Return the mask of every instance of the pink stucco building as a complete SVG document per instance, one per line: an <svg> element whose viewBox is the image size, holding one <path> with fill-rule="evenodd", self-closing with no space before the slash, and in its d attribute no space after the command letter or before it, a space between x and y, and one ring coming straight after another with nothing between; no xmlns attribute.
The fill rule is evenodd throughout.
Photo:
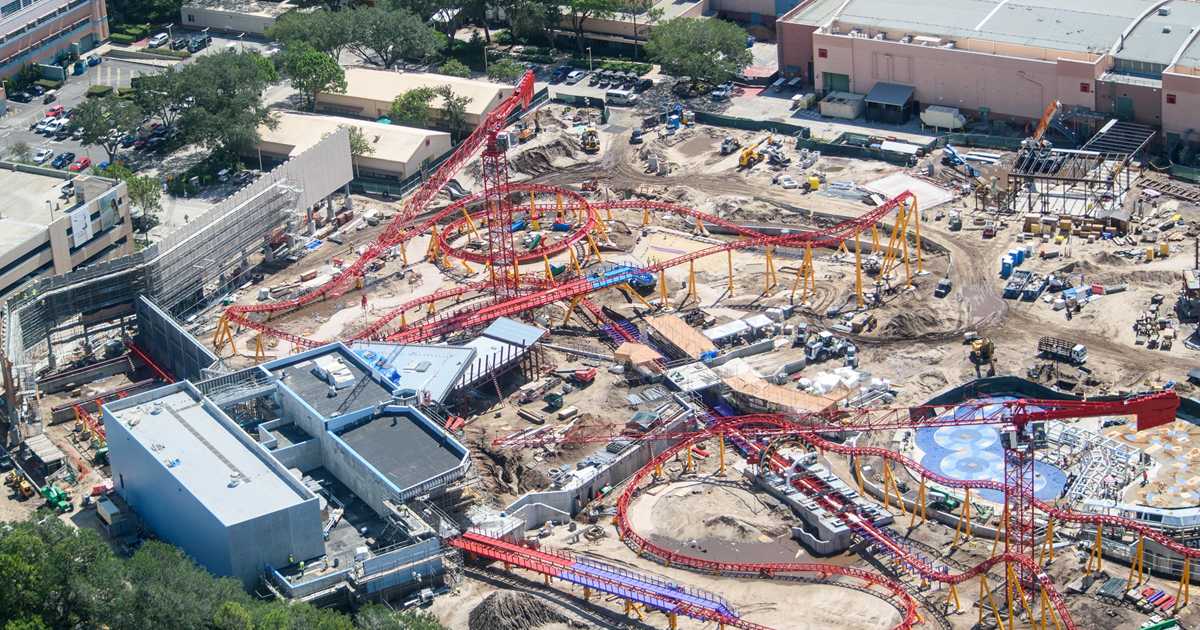
<svg viewBox="0 0 1200 630"><path fill-rule="evenodd" d="M787 76L801 76L819 91L868 92L878 81L913 86L915 100L924 105L939 104L977 113L984 109L996 118L1037 119L1052 99L1161 128L1171 137L1200 127L1200 3L1190 0L921 0L907 3L890 0L804 0L776 21L780 70Z"/></svg>
<svg viewBox="0 0 1200 630"><path fill-rule="evenodd" d="M105 0L14 0L0 6L0 78L12 77L26 65L34 63L53 63L58 56L76 45L79 53L89 50L109 36L107 9Z"/></svg>

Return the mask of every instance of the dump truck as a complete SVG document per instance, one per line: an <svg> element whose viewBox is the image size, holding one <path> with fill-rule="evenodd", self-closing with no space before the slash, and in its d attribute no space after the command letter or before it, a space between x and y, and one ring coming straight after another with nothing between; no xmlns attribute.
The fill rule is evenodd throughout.
<svg viewBox="0 0 1200 630"><path fill-rule="evenodd" d="M1077 365L1081 365L1087 362L1087 351L1086 346L1059 338L1045 336L1040 338L1038 345L1038 353L1065 362Z"/></svg>
<svg viewBox="0 0 1200 630"><path fill-rule="evenodd" d="M948 278L944 278L938 282L938 283L933 294L935 298L943 298L947 296L952 289L952 281Z"/></svg>
<svg viewBox="0 0 1200 630"><path fill-rule="evenodd" d="M971 350L969 356L971 363L975 366L977 377L981 377L981 368L984 364L989 366L988 376L995 376L995 348L994 344L990 338L984 337L977 337L971 341Z"/></svg>

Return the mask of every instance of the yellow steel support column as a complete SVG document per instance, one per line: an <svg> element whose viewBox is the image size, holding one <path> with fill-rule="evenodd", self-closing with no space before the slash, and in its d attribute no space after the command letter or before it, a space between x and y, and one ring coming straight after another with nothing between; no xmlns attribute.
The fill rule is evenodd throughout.
<svg viewBox="0 0 1200 630"><path fill-rule="evenodd" d="M1139 534L1135 555L1131 563L1126 589L1129 590L1141 584L1144 578L1144 536Z"/></svg>
<svg viewBox="0 0 1200 630"><path fill-rule="evenodd" d="M602 257L599 249L591 234L589 233L586 238L598 262L604 262Z"/></svg>
<svg viewBox="0 0 1200 630"><path fill-rule="evenodd" d="M547 256L543 255L545 277L548 283L555 284L552 268Z"/></svg>
<svg viewBox="0 0 1200 630"><path fill-rule="evenodd" d="M1003 531L1006 542L1010 539L1008 537L1007 526L1009 519L1009 505L1006 499L1001 519L997 526L994 539L991 555L995 556L998 552L1002 531Z"/></svg>
<svg viewBox="0 0 1200 630"><path fill-rule="evenodd" d="M656 479L662 478L664 475L661 461L656 461L655 466L654 475Z"/></svg>
<svg viewBox="0 0 1200 630"><path fill-rule="evenodd" d="M881 246L880 241L879 233L877 225L872 225L871 229L872 239L872 248L871 253L876 255L879 251Z"/></svg>
<svg viewBox="0 0 1200 630"><path fill-rule="evenodd" d="M653 306L626 282L618 286L619 289L643 305L648 308L653 308Z"/></svg>
<svg viewBox="0 0 1200 630"><path fill-rule="evenodd" d="M550 586L551 582L551 576L548 574L544 574L544 583L546 586Z"/></svg>
<svg viewBox="0 0 1200 630"><path fill-rule="evenodd" d="M575 272L582 275L582 269L578 259L575 254L573 247L568 247L567 250L568 251L571 264Z"/></svg>
<svg viewBox="0 0 1200 630"><path fill-rule="evenodd" d="M727 250L727 279L728 283L727 288L729 294L732 298L735 289L732 260L732 250Z"/></svg>
<svg viewBox="0 0 1200 630"><path fill-rule="evenodd" d="M1103 544L1102 527L1097 526L1096 538L1085 568L1085 574L1089 574L1094 570L1099 572L1102 568L1102 548Z"/></svg>
<svg viewBox="0 0 1200 630"><path fill-rule="evenodd" d="M951 583L949 586L946 603L948 609L951 602L953 602L955 608L955 612L961 612L961 604L955 584Z"/></svg>
<svg viewBox="0 0 1200 630"><path fill-rule="evenodd" d="M966 488L964 492L964 498L960 510L959 522L956 526L954 535L952 541L952 546L959 544L960 534L962 538L964 544L971 536L971 488Z"/></svg>
<svg viewBox="0 0 1200 630"><path fill-rule="evenodd" d="M438 248L438 233L436 225L431 227L431 236L429 245L426 254L426 258L431 262L436 263Z"/></svg>
<svg viewBox="0 0 1200 630"><path fill-rule="evenodd" d="M922 525L926 520L926 478L922 477L913 510L912 511L909 526L910 530L915 525L918 514L920 515Z"/></svg>
<svg viewBox="0 0 1200 630"><path fill-rule="evenodd" d="M520 281L521 278L519 262L518 258L514 252L514 257L512 263L513 285L513 289L519 289Z"/></svg>
<svg viewBox="0 0 1200 630"><path fill-rule="evenodd" d="M890 461L885 459L883 463L884 491L884 508L888 509L890 496L894 491L897 502L897 506L902 514L908 514L903 502L903 496L899 489L898 484L893 473Z"/></svg>
<svg viewBox="0 0 1200 630"><path fill-rule="evenodd" d="M559 222L563 222L563 200L562 193L558 192L556 195L556 220Z"/></svg>
<svg viewBox="0 0 1200 630"><path fill-rule="evenodd" d="M696 275L695 271L694 260L689 260L689 267L688 292L686 298L686 303L694 300L698 301L699 299L696 290Z"/></svg>
<svg viewBox="0 0 1200 630"><path fill-rule="evenodd" d="M217 330L214 336L213 343L215 351L219 354L223 349L226 344L230 345L236 354L236 346L228 318L223 314L219 320Z"/></svg>
<svg viewBox="0 0 1200 630"><path fill-rule="evenodd" d="M685 466L684 468L685 472L693 472L695 469L695 465L692 448L690 446L685 449Z"/></svg>
<svg viewBox="0 0 1200 630"><path fill-rule="evenodd" d="M480 238L477 230L476 225L465 207L461 210L466 223L473 235L477 238Z"/></svg>
<svg viewBox="0 0 1200 630"><path fill-rule="evenodd" d="M263 342L263 336L260 331L255 337L255 362L258 363L264 362L266 358Z"/></svg>
<svg viewBox="0 0 1200 630"><path fill-rule="evenodd" d="M855 457L854 462L855 476L857 481L860 494L865 494L864 481L860 457Z"/></svg>
<svg viewBox="0 0 1200 630"><path fill-rule="evenodd" d="M1054 518L1051 514L1048 518L1044 541L1039 558L1039 564L1044 564L1048 562L1053 561L1054 557L1053 536L1054 532Z"/></svg>
<svg viewBox="0 0 1200 630"><path fill-rule="evenodd" d="M1012 563L1006 561L1007 593L1009 612L1009 626L1010 630L1015 630L1015 625L1017 616L1014 611L1013 604L1014 598L1020 606L1028 615L1032 623L1033 616L1029 601L1017 577Z"/></svg>
<svg viewBox="0 0 1200 630"><path fill-rule="evenodd" d="M642 227L650 226L650 211L648 207L643 209L642 223Z"/></svg>
<svg viewBox="0 0 1200 630"><path fill-rule="evenodd" d="M431 300L428 304L427 311L427 315L434 315L436 312L436 300Z"/></svg>
<svg viewBox="0 0 1200 630"><path fill-rule="evenodd" d="M406 241L399 244L402 263L404 266L408 266L409 263L406 251L407 248Z"/></svg>
<svg viewBox="0 0 1200 630"><path fill-rule="evenodd" d="M984 602L985 598L991 604L996 623L997 628L1004 628L1005 626L1000 618L999 609L992 594L988 585L987 576L986 572L980 573L980 590L978 600L979 609L978 626L982 626L985 609Z"/></svg>
<svg viewBox="0 0 1200 630"><path fill-rule="evenodd" d="M459 259L466 273L470 275L474 273L474 269L471 267L466 259Z"/></svg>
<svg viewBox="0 0 1200 630"><path fill-rule="evenodd" d="M912 287L912 273L909 252L908 224L912 219L912 211L905 213L905 225L902 237L901 245L905 271L906 283L906 287Z"/></svg>
<svg viewBox="0 0 1200 630"><path fill-rule="evenodd" d="M669 630L677 630L677 614L673 612L668 614Z"/></svg>
<svg viewBox="0 0 1200 630"><path fill-rule="evenodd" d="M401 322L401 327L403 328L407 328L408 324L407 325L406 314L403 310L400 314Z"/></svg>
<svg viewBox="0 0 1200 630"><path fill-rule="evenodd" d="M591 594L591 590L590 587L585 585L584 587L584 591L583 595L584 595L585 602L590 601Z"/></svg>
<svg viewBox="0 0 1200 630"><path fill-rule="evenodd" d="M531 191L529 194L530 216L530 226L532 230L539 230L540 228L539 216L537 211L536 202L536 193Z"/></svg>
<svg viewBox="0 0 1200 630"><path fill-rule="evenodd" d="M726 466L725 453L726 449L725 442L725 436L721 434L718 435L719 467L717 474L719 476L724 476L726 472Z"/></svg>
<svg viewBox="0 0 1200 630"><path fill-rule="evenodd" d="M865 304L863 289L863 282L861 256L861 241L860 236L856 234L855 239L855 289L858 308L863 308Z"/></svg>
<svg viewBox="0 0 1200 630"><path fill-rule="evenodd" d="M1191 559L1185 558L1181 572L1181 576L1177 590L1176 599L1174 606L1175 611L1188 604L1190 593L1190 571Z"/></svg>
<svg viewBox="0 0 1200 630"><path fill-rule="evenodd" d="M575 296L570 302L565 315L560 326L566 326L579 302L582 300L583 296Z"/></svg>

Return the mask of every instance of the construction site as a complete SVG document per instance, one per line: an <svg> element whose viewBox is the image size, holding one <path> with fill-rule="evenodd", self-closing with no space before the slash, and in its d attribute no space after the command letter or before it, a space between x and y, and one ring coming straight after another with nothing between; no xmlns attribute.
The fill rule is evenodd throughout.
<svg viewBox="0 0 1200 630"><path fill-rule="evenodd" d="M1053 102L1017 149L963 147L926 135L735 128L677 106L597 109L550 101L529 75L403 199L350 196L350 134L334 132L164 241L132 255L27 286L4 304L3 366L13 467L0 514L14 519L45 503L129 549L151 533L181 547L212 572L238 578L256 593L347 608L374 601L425 607L450 628L1168 628L1198 624L1189 593L1200 544L1200 338L1200 190L1143 166L1156 131L1129 122L1099 121L1073 147L1049 139L1066 114Z"/></svg>

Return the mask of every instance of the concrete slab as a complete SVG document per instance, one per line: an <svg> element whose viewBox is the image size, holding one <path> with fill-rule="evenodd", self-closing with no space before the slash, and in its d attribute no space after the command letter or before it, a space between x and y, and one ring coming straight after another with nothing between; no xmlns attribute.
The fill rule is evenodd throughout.
<svg viewBox="0 0 1200 630"><path fill-rule="evenodd" d="M918 202L918 207L923 210L928 210L952 201L954 197L950 191L928 182L903 173L896 173L866 184L865 188L889 198L895 197L907 190L916 195Z"/></svg>

